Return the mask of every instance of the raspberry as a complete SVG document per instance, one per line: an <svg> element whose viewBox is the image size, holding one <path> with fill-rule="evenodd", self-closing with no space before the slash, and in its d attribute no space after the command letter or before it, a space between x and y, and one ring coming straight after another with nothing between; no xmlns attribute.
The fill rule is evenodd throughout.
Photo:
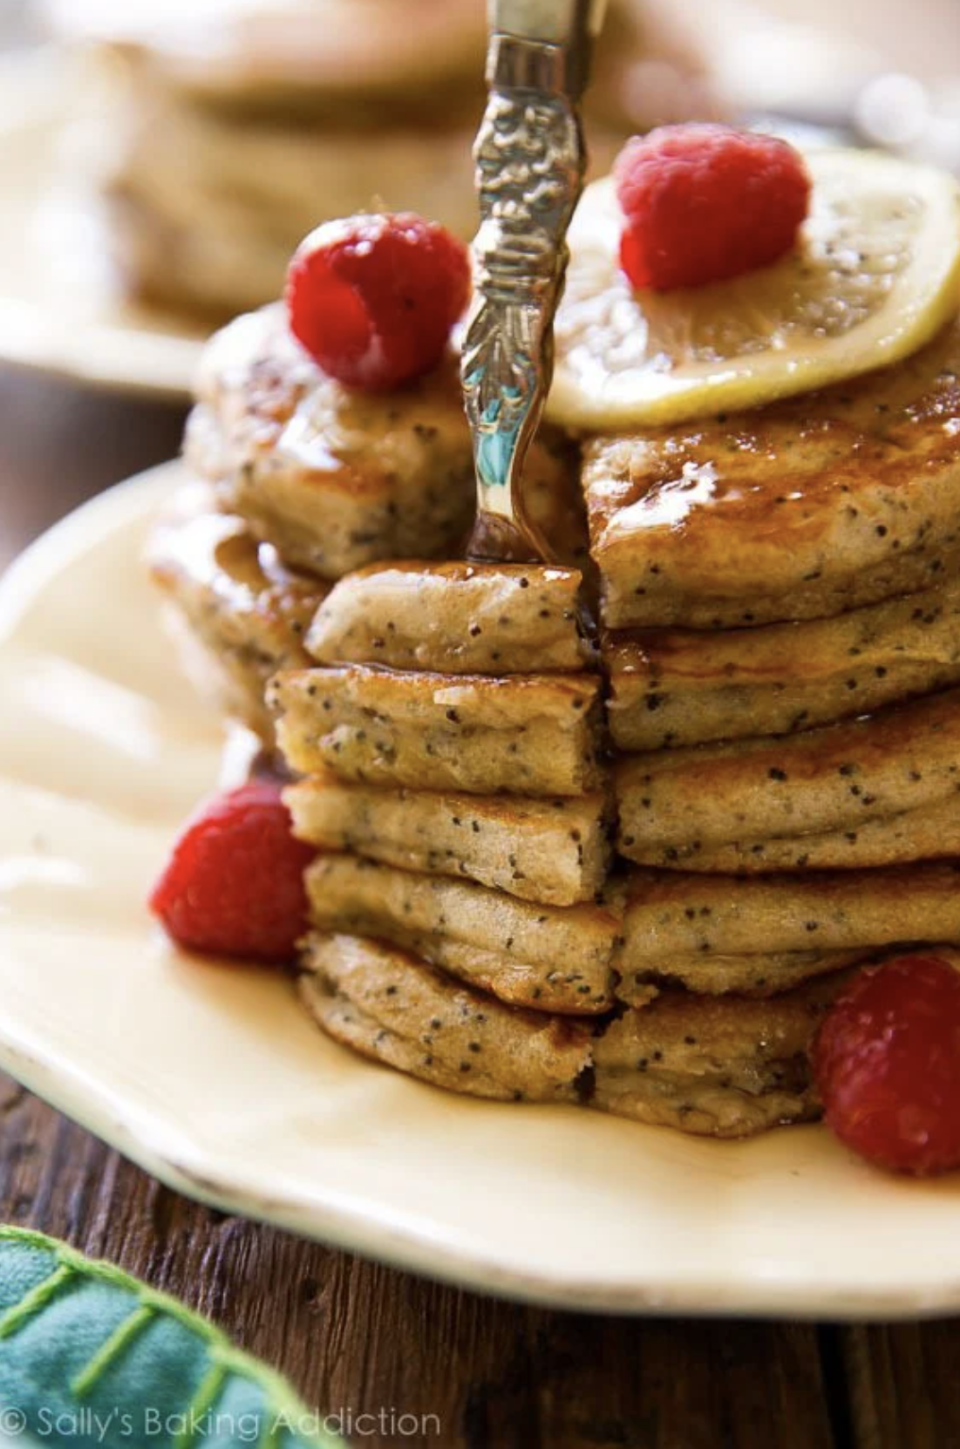
<svg viewBox="0 0 960 1449"><path fill-rule="evenodd" d="M939 957L905 956L861 974L835 1004L819 1030L812 1051L814 1072L825 1107L827 1121L844 1143L875 1164L903 1172L929 1174L960 1166L960 975Z"/></svg>
<svg viewBox="0 0 960 1449"><path fill-rule="evenodd" d="M628 141L614 165L615 190L626 221L621 238L620 263L634 287L663 290L723 280L772 263L794 246L799 228L809 208L810 181L799 153L785 141L713 124L691 124L664 127Z"/></svg>
<svg viewBox="0 0 960 1449"><path fill-rule="evenodd" d="M205 802L182 830L167 865L151 893L149 904L175 942L194 950L271 961L289 960L306 921L307 903L302 873L315 852L292 836L290 815L282 801L280 784L259 779Z"/></svg>
<svg viewBox="0 0 960 1449"><path fill-rule="evenodd" d="M328 374L348 386L373 391L395 388L434 368L441 359L452 328L466 306L470 288L470 268L466 247L442 227L412 213L358 215L318 226L297 248L288 270L285 296L291 330L300 343Z"/></svg>

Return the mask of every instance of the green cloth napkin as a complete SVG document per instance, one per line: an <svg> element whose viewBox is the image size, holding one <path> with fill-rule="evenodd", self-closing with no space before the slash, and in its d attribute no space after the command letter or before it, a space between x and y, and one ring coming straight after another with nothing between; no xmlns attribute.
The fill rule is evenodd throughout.
<svg viewBox="0 0 960 1449"><path fill-rule="evenodd" d="M318 1417L304 1406L284 1379L257 1360L237 1349L222 1331L178 1301L157 1292L109 1263L92 1261L61 1242L35 1232L0 1225L0 1434L31 1436L51 1446L71 1445L71 1449L183 1449L200 1444L206 1449L308 1449L344 1449L342 1441L323 1431Z"/></svg>

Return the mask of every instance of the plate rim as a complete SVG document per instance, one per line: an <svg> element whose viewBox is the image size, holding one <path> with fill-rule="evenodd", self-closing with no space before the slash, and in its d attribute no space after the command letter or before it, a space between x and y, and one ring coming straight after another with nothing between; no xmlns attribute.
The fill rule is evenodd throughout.
<svg viewBox="0 0 960 1449"><path fill-rule="evenodd" d="M675 1264L628 1284L600 1278L560 1278L498 1265L487 1256L436 1240L369 1201L360 1203L318 1179L316 1196L309 1201L281 1189L267 1196L237 1175L211 1174L182 1146L175 1154L164 1148L162 1126L135 1110L126 1112L114 1089L99 1084L77 1065L53 1062L10 1021L0 1016L0 1066L25 1087L163 1183L187 1197L407 1271L481 1293L556 1308L616 1314L777 1317L866 1321L943 1316L960 1310L960 1276L911 1288L807 1278L757 1277L748 1281L721 1274L708 1281L701 1271L694 1280L677 1277ZM187 473L182 460L173 460L136 474L84 503L36 539L0 576L0 660L21 618L67 561L81 555L107 519L118 523L138 516Z"/></svg>

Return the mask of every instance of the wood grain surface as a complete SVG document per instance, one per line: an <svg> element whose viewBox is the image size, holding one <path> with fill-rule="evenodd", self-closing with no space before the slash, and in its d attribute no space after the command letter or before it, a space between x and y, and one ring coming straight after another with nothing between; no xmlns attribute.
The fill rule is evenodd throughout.
<svg viewBox="0 0 960 1449"><path fill-rule="evenodd" d="M741 1322L620 1319L552 1312L494 1301L438 1285L197 1206L158 1184L7 1079L0 1078L0 1220L35 1226L117 1263L206 1312L246 1347L286 1371L310 1405L369 1416L353 1446L439 1445L441 1449L727 1449L960 1449L960 1330L956 1322L894 1326L848 1327ZM174 454L183 416L174 409L84 392L38 376L0 372L0 568L36 534L80 501L129 473ZM422 1430L401 1433L399 1415L425 1416Z"/></svg>

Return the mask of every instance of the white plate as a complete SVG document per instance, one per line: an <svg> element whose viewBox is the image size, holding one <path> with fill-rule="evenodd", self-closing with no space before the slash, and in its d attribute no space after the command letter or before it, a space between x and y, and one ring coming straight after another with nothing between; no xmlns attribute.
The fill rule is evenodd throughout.
<svg viewBox="0 0 960 1449"><path fill-rule="evenodd" d="M621 1310L887 1316L960 1308L960 1176L921 1184L882 1176L850 1158L822 1128L787 1129L744 1145L695 1140L577 1109L489 1104L448 1095L362 1060L325 1039L306 1018L282 975L178 956L151 924L142 901L181 817L217 776L222 737L177 675L139 559L150 518L181 474L172 464L108 493L62 523L29 551L0 584L0 1065L165 1181L189 1195L411 1268L482 1289L563 1305Z"/></svg>
<svg viewBox="0 0 960 1449"><path fill-rule="evenodd" d="M205 332L172 315L128 304L107 258L106 240L94 201L80 175L73 175L63 151L65 123L83 125L73 74L65 63L45 53L5 57L0 67L0 361L34 367L114 390L180 398L188 396Z"/></svg>

